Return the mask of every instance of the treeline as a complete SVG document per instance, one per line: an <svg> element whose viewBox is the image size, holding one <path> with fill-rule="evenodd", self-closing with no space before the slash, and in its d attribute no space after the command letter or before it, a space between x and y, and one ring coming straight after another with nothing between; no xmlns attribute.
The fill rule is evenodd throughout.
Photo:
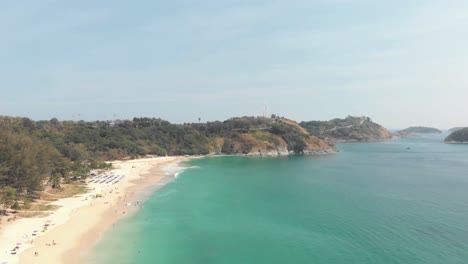
<svg viewBox="0 0 468 264"><path fill-rule="evenodd" d="M90 169L106 167L103 161L137 157L149 155L163 156L168 155L202 155L210 153L219 154L228 154L249 153L250 151L264 148L271 149L282 147L295 153L302 153L304 149L314 144L320 144L318 139L310 135L293 121L275 117L269 118L251 117L232 118L223 122L218 121L205 123L175 124L156 118L135 118L131 120L101 121L86 122L62 121L55 119L43 121L34 121L28 118L0 117L0 188L8 186L23 194L33 194L47 184L59 185L63 180L78 179L87 175Z"/></svg>

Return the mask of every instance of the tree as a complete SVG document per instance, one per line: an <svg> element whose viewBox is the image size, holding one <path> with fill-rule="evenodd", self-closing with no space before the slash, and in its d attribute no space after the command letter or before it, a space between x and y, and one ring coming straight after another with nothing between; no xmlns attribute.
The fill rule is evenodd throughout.
<svg viewBox="0 0 468 264"><path fill-rule="evenodd" d="M75 162L72 167L73 171L73 180L80 179L84 179L89 175L90 169L86 164L80 163Z"/></svg>
<svg viewBox="0 0 468 264"><path fill-rule="evenodd" d="M228 139L225 139L222 147L221 152L227 154L232 154L234 151L234 146L232 141Z"/></svg>
<svg viewBox="0 0 468 264"><path fill-rule="evenodd" d="M0 203L2 204L3 210L3 214L6 215L7 209L13 205L17 200L18 199L18 195L17 190L9 186L4 186L0 191Z"/></svg>
<svg viewBox="0 0 468 264"><path fill-rule="evenodd" d="M29 136L22 134L3 133L0 138L0 153L1 173L1 183L14 188L21 194L25 194L32 195L35 191L43 189L43 183L51 173L51 161L50 157L53 147L46 143Z"/></svg>
<svg viewBox="0 0 468 264"><path fill-rule="evenodd" d="M5 185L8 179L8 173L9 169L8 165L3 162L1 162L1 156L0 158L0 186Z"/></svg>
<svg viewBox="0 0 468 264"><path fill-rule="evenodd" d="M61 179L62 179L58 174L54 174L49 177L49 182L52 186L52 188L56 188L60 189L61 187Z"/></svg>

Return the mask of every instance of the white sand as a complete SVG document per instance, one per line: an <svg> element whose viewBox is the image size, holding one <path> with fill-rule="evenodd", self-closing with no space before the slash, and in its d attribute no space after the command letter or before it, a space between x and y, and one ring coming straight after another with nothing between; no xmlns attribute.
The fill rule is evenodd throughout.
<svg viewBox="0 0 468 264"><path fill-rule="evenodd" d="M130 202L135 193L150 185L157 183L165 174L162 167L166 166L170 163L177 163L188 158L176 157L162 157L154 158L113 162L115 168L112 173L125 176L118 184L99 184L93 183L89 184L90 189L89 193L70 198L62 199L50 204L62 206L51 215L41 218L26 218L7 223L2 223L0 231L0 262L33 264L34 263L77 263L80 256L92 246L103 232L124 215L125 204ZM155 167L160 169L159 175L144 176L150 169ZM22 243L17 255L11 255L10 253L17 243ZM94 199L86 198L97 193L102 191L105 197ZM51 224L47 232L42 232L42 227L47 223ZM32 236L34 230L38 230L37 236ZM45 245L52 244L54 240L56 245ZM37 250L39 256L34 255Z"/></svg>

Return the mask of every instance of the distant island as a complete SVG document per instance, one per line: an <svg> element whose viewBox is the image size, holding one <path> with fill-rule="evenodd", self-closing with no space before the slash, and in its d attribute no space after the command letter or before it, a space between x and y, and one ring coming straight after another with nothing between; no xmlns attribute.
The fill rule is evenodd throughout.
<svg viewBox="0 0 468 264"><path fill-rule="evenodd" d="M451 133L444 141L445 143L456 144L468 144L468 128L462 128L464 129L459 129Z"/></svg>
<svg viewBox="0 0 468 264"><path fill-rule="evenodd" d="M358 142L379 141L391 139L392 135L386 128L374 122L368 117L357 117L349 116L343 119L336 118L329 121L315 121L301 122L300 125L306 129L311 134L318 137L318 138L332 142Z"/></svg>
<svg viewBox="0 0 468 264"><path fill-rule="evenodd" d="M410 127L403 130L398 131L397 133L401 135L409 134L428 133L442 133L442 131L436 128L428 127L416 126L418 127Z"/></svg>

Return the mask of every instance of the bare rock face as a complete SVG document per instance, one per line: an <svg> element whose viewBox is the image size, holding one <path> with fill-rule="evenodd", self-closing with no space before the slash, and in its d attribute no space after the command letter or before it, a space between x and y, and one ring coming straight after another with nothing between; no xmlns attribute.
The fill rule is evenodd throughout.
<svg viewBox="0 0 468 264"><path fill-rule="evenodd" d="M312 150L308 150L303 153L306 155L323 155L336 154L340 151L335 147L331 147L333 148L325 148Z"/></svg>
<svg viewBox="0 0 468 264"><path fill-rule="evenodd" d="M298 154L291 150L290 151L285 148L278 148L280 149L270 150L260 150L246 154L246 156L253 156L272 157L292 155ZM326 148L307 149L303 151L302 155L327 155L336 154L340 151L335 147L324 147Z"/></svg>
<svg viewBox="0 0 468 264"><path fill-rule="evenodd" d="M216 145L213 149L221 154L256 156L281 156L294 154L305 155L317 155L333 153L337 152L335 145L331 143L312 135L306 130L294 121L283 118L258 118L244 117L228 120L233 124L230 125L233 129L221 137L213 141Z"/></svg>
<svg viewBox="0 0 468 264"><path fill-rule="evenodd" d="M285 156L290 154L286 147L279 147L279 148L271 150L261 149L257 151L253 152L249 152L249 153L245 155L250 156L261 156L268 157Z"/></svg>

